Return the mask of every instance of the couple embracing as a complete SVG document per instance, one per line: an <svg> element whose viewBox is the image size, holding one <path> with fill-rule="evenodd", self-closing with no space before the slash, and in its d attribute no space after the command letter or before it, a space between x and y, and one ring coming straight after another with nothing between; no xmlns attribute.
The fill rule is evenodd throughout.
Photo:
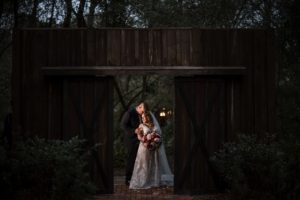
<svg viewBox="0 0 300 200"><path fill-rule="evenodd" d="M162 132L158 123L154 115L150 111L146 102L140 102L136 107L128 110L124 115L121 121L121 125L125 132L125 140L127 148L127 152L126 175L125 182L129 187L131 189L147 189L152 187L167 186L173 186L173 175L170 169L166 155L164 145L162 142Z"/></svg>

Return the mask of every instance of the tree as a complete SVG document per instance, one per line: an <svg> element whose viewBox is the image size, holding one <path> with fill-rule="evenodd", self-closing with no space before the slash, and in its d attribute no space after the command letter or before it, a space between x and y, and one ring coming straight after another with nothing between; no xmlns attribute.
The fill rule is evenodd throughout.
<svg viewBox="0 0 300 200"><path fill-rule="evenodd" d="M66 13L63 24L63 27L70 27L72 14L72 0L65 0L65 11Z"/></svg>
<svg viewBox="0 0 300 200"><path fill-rule="evenodd" d="M94 25L95 14L95 10L96 6L100 3L98 0L91 0L90 4L89 11L87 18L87 26L89 27L93 27Z"/></svg>
<svg viewBox="0 0 300 200"><path fill-rule="evenodd" d="M80 27L86 27L86 23L83 15L84 13L84 9L86 2L86 0L80 0L80 2L78 10L76 14L77 22L77 26Z"/></svg>

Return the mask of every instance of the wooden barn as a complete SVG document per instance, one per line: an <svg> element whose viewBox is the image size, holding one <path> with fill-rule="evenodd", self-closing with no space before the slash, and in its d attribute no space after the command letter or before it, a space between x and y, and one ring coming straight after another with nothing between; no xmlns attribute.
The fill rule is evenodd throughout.
<svg viewBox="0 0 300 200"><path fill-rule="evenodd" d="M12 88L14 133L27 137L35 135L50 139L68 139L76 135L86 138L90 144L100 143L100 148L94 155L90 167L90 173L100 192L113 194L113 76L121 74L164 74L174 77L175 90L174 105L175 118L174 123L175 145L174 177L175 181L174 190L175 194L199 194L212 192L218 190L220 179L208 158L221 147L224 142L234 140L238 134L243 133L263 135L268 132L274 132L275 112L275 79L276 67L272 31L256 29L217 29L171 28L135 29L117 28L105 28L101 29L18 29L14 31Z"/></svg>

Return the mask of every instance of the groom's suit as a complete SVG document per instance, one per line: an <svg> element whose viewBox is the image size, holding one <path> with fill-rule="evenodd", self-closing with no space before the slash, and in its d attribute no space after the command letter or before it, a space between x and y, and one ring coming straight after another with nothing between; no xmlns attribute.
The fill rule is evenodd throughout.
<svg viewBox="0 0 300 200"><path fill-rule="evenodd" d="M139 144L139 140L137 139L137 135L135 134L135 130L139 125L141 121L140 116L137 112L135 108L130 108L123 116L121 122L121 127L124 129L125 133L125 141L127 148L127 153L126 174L126 185L130 181L132 174L136 157L137 152Z"/></svg>

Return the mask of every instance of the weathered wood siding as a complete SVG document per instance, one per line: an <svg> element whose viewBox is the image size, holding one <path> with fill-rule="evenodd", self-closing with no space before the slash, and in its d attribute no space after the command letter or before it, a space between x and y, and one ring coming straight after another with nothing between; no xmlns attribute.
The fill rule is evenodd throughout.
<svg viewBox="0 0 300 200"><path fill-rule="evenodd" d="M201 77L197 76L192 78L176 78L175 81L175 129L176 134L175 141L175 191L178 193L187 193L198 194L210 192L214 192L221 187L221 181L219 176L211 162L210 158L217 150L221 148L223 143L234 139L239 132L241 127L241 118L242 114L241 103L241 77Z"/></svg>
<svg viewBox="0 0 300 200"><path fill-rule="evenodd" d="M246 67L246 73L241 76L220 75L216 76L193 76L189 74L185 78L176 77L175 118L175 192L180 193L192 192L197 193L207 192L215 188L207 165L199 149L195 148L196 153L191 151L194 139L204 136L206 148L209 155L220 147L223 142L235 137L240 132L262 135L266 132L274 132L275 108L275 64L271 32L264 30L208 29L179 28L157 29L22 29L14 31L14 47L12 89L14 132L25 136L39 135L43 137L65 139L77 134L83 134L82 129L94 128L92 131L85 131L85 137L90 138L93 143L99 142L103 143L99 155L103 170L107 177L98 178L99 186L105 192L112 192L113 188L112 179L112 149L113 143L112 136L112 77L104 77L77 75L75 79L68 76L53 77L44 75L42 68L47 67L122 66L218 66L222 67L237 66ZM206 121L204 132L195 132L191 120L199 127L205 116L205 109L210 97L217 93L217 101ZM185 169L186 161L192 160L189 171ZM193 110L194 115L188 115L187 110L190 106ZM93 112L101 101L101 108L99 112ZM91 174L102 173L100 167ZM90 126L93 122L96 128ZM188 100L184 101L186 95Z"/></svg>

